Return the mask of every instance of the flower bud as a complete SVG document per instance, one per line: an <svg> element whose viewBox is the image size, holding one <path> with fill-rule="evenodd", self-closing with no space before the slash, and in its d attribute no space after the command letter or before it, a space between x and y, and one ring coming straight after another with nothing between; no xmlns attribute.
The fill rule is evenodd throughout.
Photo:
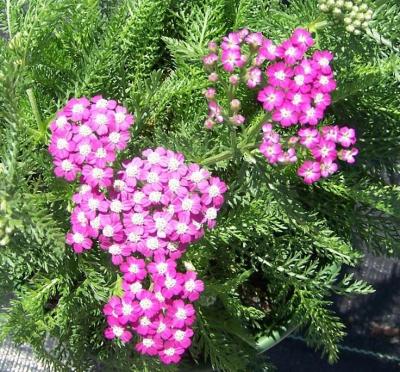
<svg viewBox="0 0 400 372"><path fill-rule="evenodd" d="M365 4L361 4L360 6L360 10L364 12L365 12L369 9L367 4L363 3Z"/></svg>
<svg viewBox="0 0 400 372"><path fill-rule="evenodd" d="M183 262L186 270L189 271L196 271L195 267L194 266L191 262L187 261L185 261Z"/></svg>
<svg viewBox="0 0 400 372"><path fill-rule="evenodd" d="M367 29L369 26L369 22L368 21L364 21L361 25L362 28Z"/></svg>
<svg viewBox="0 0 400 372"><path fill-rule="evenodd" d="M244 116L243 116L239 114L236 114L231 117L230 118L231 123L237 126L239 126L243 124L245 120Z"/></svg>
<svg viewBox="0 0 400 372"><path fill-rule="evenodd" d="M344 7L348 10L351 10L353 6L353 3L351 1L347 1L344 3Z"/></svg>
<svg viewBox="0 0 400 372"><path fill-rule="evenodd" d="M238 85L239 81L240 81L240 77L237 75L231 75L229 78L229 82L234 86Z"/></svg>
<svg viewBox="0 0 400 372"><path fill-rule="evenodd" d="M295 136L293 136L288 139L288 144L292 145L296 144L299 140L299 137Z"/></svg>
<svg viewBox="0 0 400 372"><path fill-rule="evenodd" d="M353 31L354 33L355 27L354 26L350 24L351 25L347 25L346 28L347 31L352 33Z"/></svg>
<svg viewBox="0 0 400 372"><path fill-rule="evenodd" d="M207 100L209 101L214 99L216 94L216 90L213 88L208 88L208 89L204 91L204 94Z"/></svg>
<svg viewBox="0 0 400 372"><path fill-rule="evenodd" d="M338 8L342 8L344 5L344 0L337 0L335 6Z"/></svg>
<svg viewBox="0 0 400 372"><path fill-rule="evenodd" d="M345 17L344 20L343 20L346 25L348 25L352 23L352 19L348 17Z"/></svg>
<svg viewBox="0 0 400 372"><path fill-rule="evenodd" d="M213 72L209 75L208 80L212 82L217 82L219 78L217 73L215 72Z"/></svg>
<svg viewBox="0 0 400 372"><path fill-rule="evenodd" d="M336 8L336 6L333 10L333 14L336 16L340 16L342 13L341 9L340 8Z"/></svg>
<svg viewBox="0 0 400 372"><path fill-rule="evenodd" d="M218 46L216 42L214 41L210 41L208 44L208 48L210 52L212 52L216 53L218 49Z"/></svg>
<svg viewBox="0 0 400 372"><path fill-rule="evenodd" d="M324 4L320 4L319 7L319 9L323 12L328 12L329 10L328 6Z"/></svg>
<svg viewBox="0 0 400 372"><path fill-rule="evenodd" d="M356 27L356 28L361 26L361 22L360 21L356 19L356 20L353 21L353 26Z"/></svg>
<svg viewBox="0 0 400 372"><path fill-rule="evenodd" d="M335 4L335 0L328 0L327 3L327 4L329 7L333 7Z"/></svg>
<svg viewBox="0 0 400 372"><path fill-rule="evenodd" d="M209 119L206 119L204 123L204 127L207 129L212 129L215 125L216 124L212 119L208 118Z"/></svg>
<svg viewBox="0 0 400 372"><path fill-rule="evenodd" d="M241 104L240 100L236 99L234 99L230 102L230 106L232 110L232 111L237 112L240 110Z"/></svg>
<svg viewBox="0 0 400 372"><path fill-rule="evenodd" d="M360 35L361 33L362 32L358 29L355 29L354 32L355 35Z"/></svg>

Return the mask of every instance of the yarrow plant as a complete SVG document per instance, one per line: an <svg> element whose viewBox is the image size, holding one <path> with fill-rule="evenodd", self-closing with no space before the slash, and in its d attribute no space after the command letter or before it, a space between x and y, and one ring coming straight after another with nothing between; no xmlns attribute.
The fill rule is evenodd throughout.
<svg viewBox="0 0 400 372"><path fill-rule="evenodd" d="M245 122L245 117L238 113L242 103L235 96L241 82L251 89L258 87L257 100L262 103L263 107L270 115L271 122L263 123L263 138L259 150L270 164L280 164L296 163L300 160L304 160L296 172L308 184L318 181L322 177L327 177L338 170L337 159L350 163L354 163L358 150L350 147L356 143L355 129L336 125L317 127L323 119L327 108L331 103L331 92L336 89L336 82L330 65L334 55L328 51L315 50L309 58L307 54L314 44L312 36L307 30L299 28L292 33L290 38L277 45L261 33L252 33L245 29L229 33L218 46L214 41L209 44L210 53L202 59L209 74L209 80L216 85L220 81L229 103L227 109L217 103L216 95L217 89L213 86L204 92L208 102L209 114L204 126L210 130L217 123L227 122L235 127ZM286 138L274 130L275 126L287 128L297 125L301 126L296 135L291 132ZM337 144L344 148L337 151ZM263 73L264 64L267 64Z"/></svg>
<svg viewBox="0 0 400 372"><path fill-rule="evenodd" d="M178 262L188 245L204 236L204 226L214 228L218 212L223 203L226 186L221 180L196 164L186 165L184 155L160 147L143 151L142 156L123 162L121 170L113 170L112 165L117 149L121 150L128 144L126 139L119 148L107 139L115 128L113 122L115 103L98 97L90 101L85 99L71 100L59 114L52 126L54 128L50 151L56 158L55 163L68 158L76 165L75 173L61 172L56 167L55 174L72 182L78 175L82 174L79 192L72 197L75 205L71 215L71 230L65 239L77 254L92 248L93 240L98 240L100 247L111 254L113 264L119 267L122 277L122 297L113 296L103 309L108 325L104 336L109 339L117 338L126 343L132 339L132 331L141 337L134 348L141 354L156 355L166 364L179 362L185 350L191 345L192 327L195 320L195 310L192 303L197 300L205 286L194 271L178 272ZM103 162L91 164L93 158L90 153L80 162L73 162L78 153L70 154L53 150L60 138L65 138L70 152L84 144L95 144L97 140L105 144L105 150L110 149L111 156ZM101 100L105 101L101 113L110 118L101 131L100 137L88 135L81 137L82 127L91 129L99 111L94 106ZM85 110L76 115L73 105L81 105ZM60 132L56 122L62 118L64 132ZM125 118L132 124L133 118L121 109ZM103 177L98 177L93 168L103 171Z"/></svg>

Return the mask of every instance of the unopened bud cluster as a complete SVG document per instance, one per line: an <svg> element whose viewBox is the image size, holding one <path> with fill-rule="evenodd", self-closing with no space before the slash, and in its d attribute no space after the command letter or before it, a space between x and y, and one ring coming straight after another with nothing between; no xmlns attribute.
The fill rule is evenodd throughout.
<svg viewBox="0 0 400 372"><path fill-rule="evenodd" d="M321 11L331 14L339 21L343 22L347 31L356 35L360 35L362 31L368 28L373 15L373 11L365 1L361 0L319 0L319 7Z"/></svg>

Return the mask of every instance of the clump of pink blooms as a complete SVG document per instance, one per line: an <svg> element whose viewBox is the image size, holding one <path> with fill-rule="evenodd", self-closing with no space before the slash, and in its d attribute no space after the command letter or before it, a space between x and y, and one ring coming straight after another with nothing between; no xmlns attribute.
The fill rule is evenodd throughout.
<svg viewBox="0 0 400 372"><path fill-rule="evenodd" d="M230 33L224 37L219 47L215 42L209 43L209 54L203 58L203 63L209 75L209 80L213 85L204 92L208 103L209 112L204 126L211 130L217 123L228 122L234 125L242 125L245 121L245 117L239 113L241 102L235 96L239 84L243 83L250 89L259 88L257 98L267 112L271 113L272 122L263 125L263 139L259 149L270 164L298 163L299 159L305 159L298 169L298 174L308 184L333 174L338 168L337 159L350 163L354 163L358 150L350 147L356 143L355 130L345 126L340 128L336 125L316 128L324 117L326 109L331 103L331 93L337 88L331 65L334 56L331 52L314 50L309 57L307 54L314 45L314 41L308 30L297 28L288 39L277 45L260 32L252 33L245 29ZM286 128L297 125L301 127L296 136L283 137L273 130L274 125ZM218 104L216 86L221 79L224 93L229 103L225 105ZM302 157L298 156L298 150L302 146L302 153ZM337 144L343 146L342 150L337 150Z"/></svg>
<svg viewBox="0 0 400 372"><path fill-rule="evenodd" d="M133 116L128 113L126 108L119 105L113 100L107 100L100 96L95 96L90 100L84 97L71 99L62 110L58 112L55 120L51 123L50 127L52 134L49 151L53 158L56 175L70 182L75 180L80 173L84 182L92 186L107 186L111 184L113 172L110 166L115 160L117 152L126 148L129 138L129 128L134 122Z"/></svg>
<svg viewBox="0 0 400 372"><path fill-rule="evenodd" d="M271 123L267 123L262 126L263 134L263 140L260 146L260 151L265 157L270 164L274 164L281 163L285 164L297 162L296 148L306 148L311 155L312 160L306 160L298 169L297 174L304 179L305 184L311 184L336 172L338 168L337 159L341 160L353 165L355 161L355 157L358 153L357 148L348 148L356 142L354 129L346 127L330 126L324 126L319 130L315 128L303 128L298 131L297 136L292 136L288 139L282 141L282 136L274 130ZM286 152L283 146L287 147ZM343 147L338 150L338 146Z"/></svg>
<svg viewBox="0 0 400 372"><path fill-rule="evenodd" d="M122 295L112 297L104 307L104 311L108 325L104 336L109 339L117 338L127 344L136 333L138 341L134 347L139 353L159 357L163 363L178 363L186 349L191 345L195 312L193 304L204 290L204 285L193 269L182 273L178 269L178 261L189 245L204 236L204 227L211 228L215 226L218 212L222 205L227 187L219 178L213 176L205 169L196 164L186 164L183 154L160 148L143 150L142 156L123 162L120 170L111 169L113 159L106 163L111 171L106 182L96 182L93 177L84 175L86 163L80 170L82 174L79 192L73 195L75 206L71 215L71 231L67 234L66 241L78 253L91 249L94 240L98 240L100 248L108 252L114 265L118 266L122 279ZM86 125L81 116L71 126L72 132L79 132L79 126ZM63 178L64 173L55 173Z"/></svg>

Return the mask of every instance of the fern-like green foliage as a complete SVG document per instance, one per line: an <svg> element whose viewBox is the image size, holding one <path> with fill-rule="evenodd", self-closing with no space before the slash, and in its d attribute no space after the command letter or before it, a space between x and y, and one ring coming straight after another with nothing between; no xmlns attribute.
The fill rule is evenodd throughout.
<svg viewBox="0 0 400 372"><path fill-rule="evenodd" d="M129 147L122 156L131 158L145 148L161 145L183 153L189 161L202 163L229 185L229 192L216 228L189 249L183 259L195 266L207 288L197 305L198 316L193 344L182 366L190 371L194 364L209 364L216 370L228 372L270 370L268 363L255 358L258 338L288 326L303 332L309 344L323 352L331 362L338 358L338 344L345 333L345 328L331 306L331 294L347 295L371 293L372 287L342 271L357 264L362 255L352 244L360 240L373 251L388 254L400 254L400 188L394 184L399 171L400 137L400 38L399 5L397 0L374 1L375 16L367 33L360 36L350 35L339 25L329 22L318 9L317 0L268 1L260 0L4 0L0 6L0 140L0 276L2 292L12 291L13 298L1 320L0 337L11 337L16 343L31 343L41 360L56 370L88 371L96 366L106 370L137 371L174 371L178 368L162 366L156 359L140 357L132 347L104 340L105 321L101 313L102 306L118 288L119 279L106 254L96 247L89 253L77 256L65 245L71 196L76 188L55 178L47 149L49 124L58 108L73 96L102 94L106 97L120 100L137 117ZM230 143L227 129L222 126L212 132L202 129L207 107L201 91L209 85L201 63L208 42L240 27L248 27L280 42L296 27L307 27L314 32L317 47L332 50L335 55L334 68L339 85L325 121L347 124L357 129L360 154L354 166L344 166L339 173L313 186L303 185L291 167L279 168L268 165L258 151L251 148L233 159L228 156ZM253 96L243 93L242 100L249 127L261 122L264 116ZM45 345L49 337L57 342L50 351Z"/></svg>

